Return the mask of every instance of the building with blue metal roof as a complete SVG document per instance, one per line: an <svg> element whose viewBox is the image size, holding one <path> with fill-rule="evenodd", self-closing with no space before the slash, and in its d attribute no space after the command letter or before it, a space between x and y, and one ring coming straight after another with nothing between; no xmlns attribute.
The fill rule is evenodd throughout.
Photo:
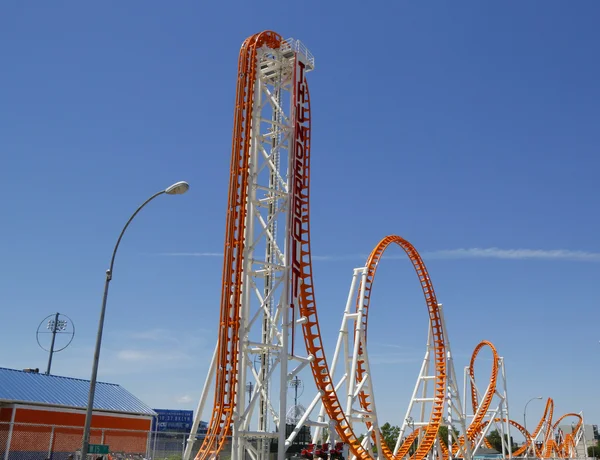
<svg viewBox="0 0 600 460"><path fill-rule="evenodd" d="M4 368L0 368L0 456L5 459L16 460L31 460L38 458L66 459L69 454L74 454L81 447L90 382L86 380ZM134 454L146 454L152 422L157 413L146 404L118 384L98 382L96 389L90 442L109 446L111 452L122 452Z"/></svg>
<svg viewBox="0 0 600 460"><path fill-rule="evenodd" d="M86 409L89 391L90 381L86 380L10 369L0 367L0 404L13 403L25 403L35 405ZM119 385L110 383L98 382L95 393L94 406L95 411L111 412L155 416L156 414L151 408Z"/></svg>

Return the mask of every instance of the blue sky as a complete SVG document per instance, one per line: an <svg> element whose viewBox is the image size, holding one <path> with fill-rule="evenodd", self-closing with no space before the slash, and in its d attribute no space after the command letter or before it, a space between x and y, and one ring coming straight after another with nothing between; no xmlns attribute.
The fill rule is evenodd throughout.
<svg viewBox="0 0 600 460"><path fill-rule="evenodd" d="M267 28L302 40L316 57L316 70L309 75L313 114L312 223L316 292L325 344L331 354L353 271L383 236L396 233L410 240L424 256L446 317L459 374L479 340L491 340L505 359L512 419L522 421L523 404L533 395L555 398L555 414L584 411L588 423L600 423L597 387L600 351L597 308L600 295L600 219L597 214L600 85L598 3L594 2L391 2L374 7L362 2L176 2L106 2L96 5L62 1L35 4L7 3L0 6L0 131L2 199L0 295L3 332L0 336L0 366L45 368L47 356L36 344L35 331L42 318L58 310L74 319L77 331L73 344L55 357L53 372L89 379L104 276L116 238L131 212L151 194L180 179L191 182L188 195L159 198L138 216L122 242L110 292L99 378L121 384L154 407L195 408L216 336L222 258L164 255L168 253L218 253L222 251L237 61L240 43L249 35ZM427 315L415 276L406 260L391 258L381 265L370 323L370 349L381 419L400 424L397 414L406 408L424 351ZM542 402L529 404L528 421L532 426L544 410ZM481 375L484 385L490 369L482 352Z"/></svg>

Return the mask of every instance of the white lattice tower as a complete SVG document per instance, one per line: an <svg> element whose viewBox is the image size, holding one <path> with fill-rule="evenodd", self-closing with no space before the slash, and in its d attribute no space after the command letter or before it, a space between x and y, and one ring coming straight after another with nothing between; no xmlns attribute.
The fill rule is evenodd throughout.
<svg viewBox="0 0 600 460"><path fill-rule="evenodd" d="M308 358L296 355L299 346L292 350L291 334L294 329L294 317L298 318L297 305L289 305L290 267L291 259L289 255L291 183L294 157L293 152L295 123L293 101L297 59L304 63L304 73L314 69L314 59L301 43L289 38L277 50L263 46L257 50L257 71L254 85L253 106L251 130L249 135L250 153L244 240L241 311L240 316L237 389L231 436L231 459L267 460L271 441L278 439L278 458L284 458L288 387L288 381L310 362ZM191 456L195 435L214 376L215 362L214 356L199 402L184 458L188 460ZM248 382L253 382L252 396L245 395Z"/></svg>
<svg viewBox="0 0 600 460"><path fill-rule="evenodd" d="M335 376L339 365L343 366L341 377L334 384L340 399L345 402L345 411L346 415L356 431L364 433L363 445L373 457L379 459L383 457L374 453L373 447L377 446L377 452L382 453L379 426L375 404L374 392L362 319L364 312L362 308L364 295L365 280L367 275L367 267L355 268L346 304L330 369L331 376ZM333 445L335 441L335 432L330 426L330 422L327 418L322 403L315 421L308 418L318 404L322 395L317 394L305 414L305 423L316 427L313 436L313 442L329 442ZM368 412L360 409L358 402L358 394L361 389L365 390L372 396L372 409ZM360 352L366 371L361 381L357 383L357 363ZM323 427L329 427L328 434L328 439L322 439L322 431ZM358 422L365 426L362 430L355 427ZM371 433L375 433L376 440L373 444ZM357 294L359 302L355 302ZM354 309L357 304L359 309Z"/></svg>
<svg viewBox="0 0 600 460"><path fill-rule="evenodd" d="M429 421L426 417L427 413L426 404L432 402L430 382L435 379L432 358L434 351L431 327L429 327L425 354L409 404L401 426L397 442L393 454L397 454L401 444L407 435L407 428L413 430L427 426ZM458 444L458 437L455 430L460 434L466 432L466 420L462 406L454 364L448 332L446 326L443 305L438 303L447 351L447 370L448 376L447 383L446 414L444 425L448 427L448 445ZM468 445L460 448L457 456L468 460L472 459L472 453ZM430 453L429 458L442 457L442 450L438 440ZM448 459L452 459L452 454L450 450Z"/></svg>
<svg viewBox="0 0 600 460"><path fill-rule="evenodd" d="M573 453L574 457L586 457L588 456L587 452L588 448L585 433L585 421L582 410L579 414L581 418L581 422L580 427L576 432L574 436L574 440L575 448Z"/></svg>
<svg viewBox="0 0 600 460"><path fill-rule="evenodd" d="M362 327L362 302L358 303L359 309L354 312L357 290L359 299L364 298L364 283L367 272L366 267L354 269L351 285L339 332L337 341L330 368L331 375L335 377L338 366L342 366L342 375L333 383L340 399L345 403L345 413L352 425L369 423L370 427L357 431L366 434L363 440L363 445L369 452L373 458L383 458L374 454L373 447L379 445L377 451L381 453L378 422L376 408L374 403L368 413L358 407L357 397L360 390L365 389L370 393L374 402L374 390L372 382L364 331ZM329 442L333 447L336 441L336 433L321 403L322 393L317 393L305 411L296 428L287 441L292 441L302 425L315 427L312 437L313 443L318 444ZM360 350L366 372L363 379L358 383L356 378L359 350ZM372 442L371 433L375 432L376 443ZM328 428L326 436L322 428Z"/></svg>

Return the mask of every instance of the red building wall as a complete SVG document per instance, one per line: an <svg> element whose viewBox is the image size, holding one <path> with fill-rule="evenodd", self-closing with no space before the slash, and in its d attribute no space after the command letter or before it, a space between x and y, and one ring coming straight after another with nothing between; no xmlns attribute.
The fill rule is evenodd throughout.
<svg viewBox="0 0 600 460"><path fill-rule="evenodd" d="M3 446L7 445L6 444L6 440L8 439L9 423L11 419L12 413L12 408L0 407L0 454L4 452Z"/></svg>
<svg viewBox="0 0 600 460"><path fill-rule="evenodd" d="M85 412L75 412L55 408L49 409L41 408L21 407L17 406L13 431L11 441L11 451L46 451L50 450L54 452L74 452L81 447L85 417ZM129 416L95 414L92 418L92 429L90 435L90 444L107 444L112 452L145 453L151 424L150 418L133 417ZM11 419L12 409L2 408L0 412L0 420Z"/></svg>
<svg viewBox="0 0 600 460"><path fill-rule="evenodd" d="M10 422L12 414L12 408L9 408L3 407L1 408L0 409L0 422Z"/></svg>

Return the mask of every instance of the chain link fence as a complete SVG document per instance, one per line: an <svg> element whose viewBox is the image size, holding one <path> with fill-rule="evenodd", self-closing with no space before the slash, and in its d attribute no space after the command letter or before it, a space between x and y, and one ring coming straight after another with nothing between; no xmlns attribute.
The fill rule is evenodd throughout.
<svg viewBox="0 0 600 460"><path fill-rule="evenodd" d="M0 460L67 460L71 454L76 460L80 452L83 435L83 428L71 426L0 422ZM189 434L161 431L157 432L102 428L93 428L90 432L90 443L108 445L110 454L113 460L177 460L182 458ZM202 439L198 438L194 446L194 454L199 449Z"/></svg>

